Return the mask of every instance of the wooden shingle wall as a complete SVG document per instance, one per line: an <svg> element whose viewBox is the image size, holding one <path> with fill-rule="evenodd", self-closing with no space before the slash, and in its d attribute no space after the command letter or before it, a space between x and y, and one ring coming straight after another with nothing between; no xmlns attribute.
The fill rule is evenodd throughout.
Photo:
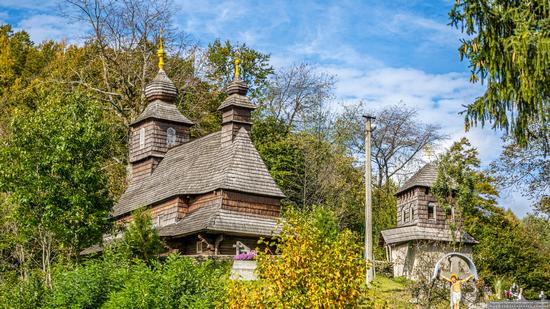
<svg viewBox="0 0 550 309"><path fill-rule="evenodd" d="M398 195L397 200L397 226L407 225L418 222L418 215L419 211L418 206L418 198L416 190L408 190ZM410 217L410 210L411 206L414 210L414 217L415 217L413 222L411 222ZM405 210L405 216L406 220L407 221L403 222L403 210Z"/></svg>
<svg viewBox="0 0 550 309"><path fill-rule="evenodd" d="M163 157L166 152L169 148L166 142L167 134L167 129L171 127L176 130L176 142L174 146L180 145L185 142L189 141L189 126L187 125L159 121L160 120L153 120L142 121L138 126L132 127L131 137L129 146L130 150L130 162L135 162L143 159L149 156L156 156ZM145 144L143 148L140 148L140 131L143 127L145 130Z"/></svg>
<svg viewBox="0 0 550 309"><path fill-rule="evenodd" d="M280 214L280 203L278 198L257 196L249 194L225 190L223 193L223 197L222 208L230 210L260 215L278 217Z"/></svg>
<svg viewBox="0 0 550 309"><path fill-rule="evenodd" d="M130 181L136 182L151 174L156 167L157 167L161 160L161 158L156 157L152 157L144 160L133 163L130 173Z"/></svg>
<svg viewBox="0 0 550 309"><path fill-rule="evenodd" d="M155 206L150 209L151 216L155 225L160 227L175 223L184 216L187 209L187 205L184 199L180 197L178 197Z"/></svg>
<svg viewBox="0 0 550 309"><path fill-rule="evenodd" d="M244 108L235 106L231 108L224 111L222 115L222 124L225 123L232 122L230 121L243 122L250 123L251 121L251 110L248 108Z"/></svg>
<svg viewBox="0 0 550 309"><path fill-rule="evenodd" d="M234 107L224 110L222 116L222 124L221 137L222 145L228 145L236 136L241 128L244 128L249 133L251 129L251 110L249 109L233 106Z"/></svg>
<svg viewBox="0 0 550 309"><path fill-rule="evenodd" d="M129 159L131 163L130 181L134 182L139 181L153 172L164 156L168 149L189 141L189 126L175 123L163 122L156 120L149 120L140 123L138 126L132 127L130 142L130 154ZM172 145L167 145L167 130L172 127L176 133L175 143ZM144 146L140 149L140 132L142 128L145 130L144 138Z"/></svg>
<svg viewBox="0 0 550 309"><path fill-rule="evenodd" d="M187 213L188 207L186 200L180 197L175 197L175 198L162 202L151 207L146 209L150 216L154 225L158 227L169 225L175 223L180 219ZM117 223L121 224L125 224L130 222L133 220L133 216L130 214L117 220Z"/></svg>
<svg viewBox="0 0 550 309"><path fill-rule="evenodd" d="M216 204L220 203L222 198L220 191L216 191L212 192L209 192L209 193L190 198L189 203L189 207L188 212L192 212L197 210L199 208Z"/></svg>
<svg viewBox="0 0 550 309"><path fill-rule="evenodd" d="M435 197L430 193L428 188L424 187L417 187L413 189L417 192L418 200L419 225L422 226L440 228L445 228L446 224L446 215L444 209L439 206ZM435 219L429 218L428 213L428 204L432 202L435 207L435 213L436 217Z"/></svg>
<svg viewBox="0 0 550 309"><path fill-rule="evenodd" d="M399 194L397 198L397 216L398 226L414 224L418 224L419 226L439 228L448 228L452 219L451 213L446 211L445 209L437 204L437 199L432 195L427 187L414 187ZM428 206L431 202L435 207L435 212L436 216L435 220L428 215ZM415 219L412 223L410 220L410 208L413 207ZM455 211L454 218L455 222L461 222L460 214ZM403 213L403 209L405 209L406 217L406 222L403 223L402 217Z"/></svg>

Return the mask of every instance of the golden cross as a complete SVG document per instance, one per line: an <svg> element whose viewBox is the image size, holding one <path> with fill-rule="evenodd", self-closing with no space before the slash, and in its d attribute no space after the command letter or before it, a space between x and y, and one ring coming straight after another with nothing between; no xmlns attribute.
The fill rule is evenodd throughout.
<svg viewBox="0 0 550 309"><path fill-rule="evenodd" d="M240 61L238 53L236 53L235 58L235 79L239 79L240 77L239 67Z"/></svg>
<svg viewBox="0 0 550 309"><path fill-rule="evenodd" d="M164 68L164 56L165 54L163 48L163 37L162 39L163 30L164 29L160 28L160 35L159 44L159 48L157 52L157 55L159 59L158 62L158 66L160 70L163 70Z"/></svg>
<svg viewBox="0 0 550 309"><path fill-rule="evenodd" d="M432 150L430 145L429 144L425 146L424 151L425 155L428 157L428 161L431 161L431 157L433 156L433 150Z"/></svg>

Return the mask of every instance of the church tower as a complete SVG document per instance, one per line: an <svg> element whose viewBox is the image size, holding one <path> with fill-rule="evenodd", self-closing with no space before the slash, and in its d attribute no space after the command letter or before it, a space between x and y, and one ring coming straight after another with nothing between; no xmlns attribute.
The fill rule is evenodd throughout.
<svg viewBox="0 0 550 309"><path fill-rule="evenodd" d="M130 151L129 160L131 165L130 182L136 182L151 174L163 158L167 151L171 148L182 144L189 141L189 131L193 123L180 112L175 104L177 97L177 89L172 81L169 79L164 70L164 55L162 39L162 33L161 31L160 46L158 52L159 62L158 66L159 70L155 78L145 87L145 96L148 102L148 106L145 109L130 125L131 130L129 147Z"/></svg>
<svg viewBox="0 0 550 309"><path fill-rule="evenodd" d="M248 88L240 78L239 67L240 60L236 57L235 62L235 74L234 79L227 87L227 91L228 96L218 109L218 110L222 112L222 124L221 137L222 147L226 146L232 143L241 128L243 128L250 134L252 124L251 117L251 112L256 108L254 104L252 104L246 95L248 90Z"/></svg>
<svg viewBox="0 0 550 309"><path fill-rule="evenodd" d="M471 257L472 249L477 241L469 234L462 230L460 215L452 209L445 209L438 204L436 198L430 191L437 179L438 173L437 167L429 162L404 183L397 191L397 227L380 231L386 248L386 255L393 268L394 276L404 276L414 280L420 278L419 274L432 269L438 259L453 250ZM460 272L460 263L451 261L450 269L455 272ZM456 228L451 228L454 224Z"/></svg>

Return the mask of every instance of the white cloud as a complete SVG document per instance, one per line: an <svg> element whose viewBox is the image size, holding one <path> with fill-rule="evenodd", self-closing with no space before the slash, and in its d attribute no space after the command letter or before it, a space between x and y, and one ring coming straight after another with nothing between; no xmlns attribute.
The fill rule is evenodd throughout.
<svg viewBox="0 0 550 309"><path fill-rule="evenodd" d="M40 14L29 17L23 20L17 25L19 29L27 31L34 42L39 43L45 40L65 40L71 42L75 42L81 32L81 28L73 24L69 24L66 19L59 16Z"/></svg>
<svg viewBox="0 0 550 309"><path fill-rule="evenodd" d="M389 22L383 24L387 31L400 37L415 38L424 45L428 46L432 48L443 45L457 46L457 43L462 34L457 30L444 23L438 22L434 20L420 16L407 13L399 13L394 15Z"/></svg>
<svg viewBox="0 0 550 309"><path fill-rule="evenodd" d="M190 34L197 35L203 39L222 38L249 44L254 44L257 38L266 38L271 35L270 30L279 25L289 20L286 12L281 4L268 2L252 3L245 1L202 1L200 5L197 5L196 1L178 0L174 2L178 8L175 18L179 25L179 29Z"/></svg>
<svg viewBox="0 0 550 309"><path fill-rule="evenodd" d="M455 141L466 136L478 150L482 161L484 165L495 159L501 151L500 133L487 129L475 128L468 132L464 132L464 117L458 113L464 110L464 106L470 103L483 92L483 87L469 83L467 74L454 73L432 74L420 70L408 68L384 68L367 71L353 68L337 67L325 67L325 71L337 76L336 92L339 99L355 101L364 100L370 109L377 110L396 104L403 104L417 109L419 118L422 122L441 125L443 132L449 136L449 140L445 141L441 146L441 152ZM335 105L335 109L341 108Z"/></svg>
<svg viewBox="0 0 550 309"><path fill-rule="evenodd" d="M363 99L370 109L378 110L391 105L402 104L416 108L419 112L419 119L426 123L437 124L441 126L444 133L448 135L449 139L442 143L436 151L442 154L453 142L467 136L473 146L477 148L482 167L486 167L492 161L496 159L502 150L501 132L475 127L468 132L464 132L464 117L458 113L464 110L464 106L470 103L485 90L482 86L471 84L468 80L468 75L459 73L431 74L420 70L408 68L383 68L372 70L362 70L357 68L342 66L328 66L321 69L337 76L338 80L336 87L338 98L337 102L344 102L353 103ZM517 192L509 190L502 190L498 202L501 207L512 209L520 218L530 211L530 201ZM333 109L340 109L342 104L335 104Z"/></svg>

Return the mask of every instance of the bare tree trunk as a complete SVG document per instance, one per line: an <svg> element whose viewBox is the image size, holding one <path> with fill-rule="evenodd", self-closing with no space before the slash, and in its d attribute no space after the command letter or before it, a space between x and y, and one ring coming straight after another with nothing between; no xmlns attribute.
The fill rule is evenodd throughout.
<svg viewBox="0 0 550 309"><path fill-rule="evenodd" d="M45 285L49 288L51 288L51 269L52 249L52 245L53 239L51 233L41 226L39 226L38 230L39 236L38 234L39 242L41 247L42 255L42 270L44 274Z"/></svg>
<svg viewBox="0 0 550 309"><path fill-rule="evenodd" d="M24 246L20 244L17 244L15 250L16 254L16 258L20 266L19 268L20 270L20 278L23 280L27 280L28 276L26 264L28 257L27 258L27 253Z"/></svg>

